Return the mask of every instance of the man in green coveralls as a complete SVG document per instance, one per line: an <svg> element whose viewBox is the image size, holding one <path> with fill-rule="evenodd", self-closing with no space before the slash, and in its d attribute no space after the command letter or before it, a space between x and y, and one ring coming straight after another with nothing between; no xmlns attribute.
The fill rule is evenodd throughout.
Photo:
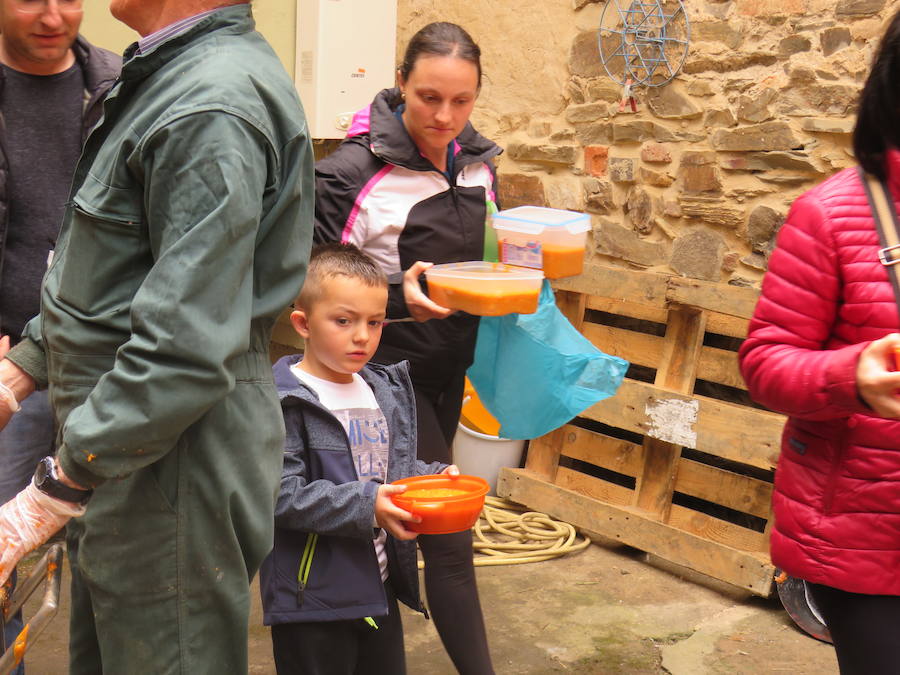
<svg viewBox="0 0 900 675"><path fill-rule="evenodd" d="M41 313L25 328L25 338L0 363L0 427L32 389L48 387L59 429L57 456L41 462L31 485L0 509L0 581L20 557L69 521L68 542L72 572L71 673L246 673L249 583L271 546L274 502L282 465L283 423L267 357L271 327L302 285L310 246L313 217L312 152L305 119L291 81L273 51L255 29L249 3L235 0L111 0L111 12L143 37L126 50L121 78L105 101L103 122L90 134L78 165L55 256L44 282Z"/></svg>

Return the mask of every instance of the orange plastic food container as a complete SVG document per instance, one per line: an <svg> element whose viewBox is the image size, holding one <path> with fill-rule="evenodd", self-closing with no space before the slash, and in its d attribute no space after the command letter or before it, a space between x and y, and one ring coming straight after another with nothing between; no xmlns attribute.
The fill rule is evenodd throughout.
<svg viewBox="0 0 900 675"><path fill-rule="evenodd" d="M537 309L543 275L540 270L517 267L500 263L471 261L436 265L425 271L429 297L439 305L481 316L498 316L512 313L527 314L534 313Z"/></svg>
<svg viewBox="0 0 900 675"><path fill-rule="evenodd" d="M522 206L496 213L492 217L492 223L497 235L500 260L506 264L542 269L546 278L553 279L582 274L587 233L591 228L590 215L578 212L534 206Z"/></svg>
<svg viewBox="0 0 900 675"><path fill-rule="evenodd" d="M407 492L391 496L397 506L422 518L420 523L406 522L405 526L412 531L423 534L446 534L468 530L475 524L483 507L485 496L489 490L489 485L484 479L477 476L467 475L451 476L442 474L411 477L393 481L394 485L407 485Z"/></svg>

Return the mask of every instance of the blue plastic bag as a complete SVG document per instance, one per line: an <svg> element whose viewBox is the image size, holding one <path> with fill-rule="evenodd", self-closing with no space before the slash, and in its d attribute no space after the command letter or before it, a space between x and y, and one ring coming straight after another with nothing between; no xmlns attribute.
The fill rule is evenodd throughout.
<svg viewBox="0 0 900 675"><path fill-rule="evenodd" d="M473 364L467 373L483 404L500 423L500 436L509 439L529 439L541 436L563 425L595 403L616 393L629 365L627 361L601 352L574 328L557 307L550 283L544 279L537 311L533 314L511 314L503 316L481 318Z"/></svg>

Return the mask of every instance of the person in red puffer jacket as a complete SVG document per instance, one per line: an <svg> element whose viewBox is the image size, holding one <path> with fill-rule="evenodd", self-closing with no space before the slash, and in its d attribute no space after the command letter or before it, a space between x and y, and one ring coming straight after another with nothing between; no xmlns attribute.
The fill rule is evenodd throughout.
<svg viewBox="0 0 900 675"><path fill-rule="evenodd" d="M900 319L887 269L879 261L879 239L858 168L843 170L798 198L793 204L778 237L747 337L740 351L740 366L752 397L769 408L787 414L773 495L772 562L790 575L806 580L834 641L841 673L899 673L900 665L900 372L895 372L893 352L900 344ZM861 96L859 115L854 133L854 150L861 167L886 183L896 207L900 203L900 16L900 12L891 20Z"/></svg>

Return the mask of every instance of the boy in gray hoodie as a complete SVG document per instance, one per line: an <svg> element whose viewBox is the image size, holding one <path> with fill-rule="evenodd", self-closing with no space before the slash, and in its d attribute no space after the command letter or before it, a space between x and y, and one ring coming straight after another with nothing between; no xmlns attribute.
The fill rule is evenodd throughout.
<svg viewBox="0 0 900 675"><path fill-rule="evenodd" d="M285 357L273 366L286 426L283 474L275 512L275 546L260 571L265 624L272 626L273 649L278 673L406 673L403 638L397 599L425 614L419 593L414 534L403 525L419 518L395 505L390 497L407 489L387 483L406 476L458 472L455 466L438 463L428 465L416 459L415 405L406 362L387 366L367 363L379 344L387 299L387 280L377 264L351 244L328 244L314 249L305 283L290 318L294 329L305 339L305 354Z"/></svg>

